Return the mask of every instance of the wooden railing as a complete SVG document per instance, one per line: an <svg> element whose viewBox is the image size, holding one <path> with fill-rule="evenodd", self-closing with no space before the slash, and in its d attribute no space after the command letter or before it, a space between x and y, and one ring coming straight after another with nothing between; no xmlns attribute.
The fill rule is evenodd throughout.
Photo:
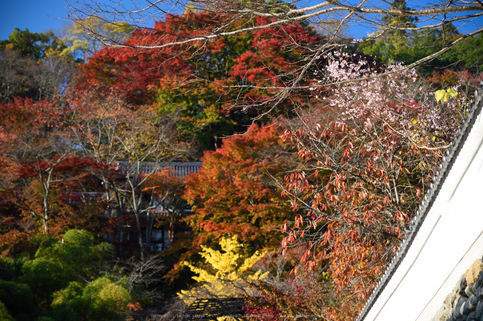
<svg viewBox="0 0 483 321"><path fill-rule="evenodd" d="M169 175L177 177L184 177L191 173L198 173L200 168L202 167L202 162L168 162L158 163L152 162L130 163L126 161L119 161L117 162L119 169L125 171L130 170L136 174L148 174L157 172L161 172L165 170L169 170Z"/></svg>

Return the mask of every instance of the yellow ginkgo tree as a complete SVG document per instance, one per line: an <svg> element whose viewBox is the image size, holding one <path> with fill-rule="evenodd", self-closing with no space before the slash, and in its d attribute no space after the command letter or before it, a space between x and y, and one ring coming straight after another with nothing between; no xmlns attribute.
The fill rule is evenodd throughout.
<svg viewBox="0 0 483 321"><path fill-rule="evenodd" d="M238 242L237 238L228 236L220 240L221 251L203 246L200 254L211 267L211 271L198 267L186 262L184 264L198 275L192 278L200 284L191 290L181 291L178 295L188 306L198 299L223 298L233 298L251 294L250 287L246 280L259 280L264 278L269 272L262 274L260 270L254 273L247 272L264 254L257 251L251 256L244 255L244 245Z"/></svg>
<svg viewBox="0 0 483 321"><path fill-rule="evenodd" d="M123 43L126 38L130 36L134 29L129 23L121 21L106 22L100 17L93 16L85 19L78 19L65 31L65 35L62 39L64 43L68 45L69 49L73 54L78 53L82 54L85 58L92 55L102 49L106 43L112 42L118 44Z"/></svg>

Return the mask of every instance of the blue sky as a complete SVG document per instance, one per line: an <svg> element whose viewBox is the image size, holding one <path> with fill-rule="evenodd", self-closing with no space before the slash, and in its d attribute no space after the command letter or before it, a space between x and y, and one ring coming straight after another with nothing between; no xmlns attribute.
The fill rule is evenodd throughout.
<svg viewBox="0 0 483 321"><path fill-rule="evenodd" d="M15 28L23 29L28 28L30 32L37 32L39 33L51 30L56 31L64 25L70 23L70 20L66 19L69 10L66 0L0 0L0 40L6 40ZM307 1L300 1L300 4L314 5L312 4L318 0L311 0ZM354 37L366 35L366 32L355 32ZM71 1L75 5L75 0ZM352 33L357 30L352 30Z"/></svg>
<svg viewBox="0 0 483 321"><path fill-rule="evenodd" d="M56 31L71 20L66 20L68 9L68 3L64 0L0 0L0 40L6 40L16 27L22 30L28 28L30 32L43 32L51 30ZM367 29L360 27L349 32L354 37L364 37L367 33ZM480 18L464 27L470 30L483 25L483 18ZM408 5L413 8L424 3L420 1L408 1ZM308 1L299 1L299 5L307 2L309 5L317 0L310 0ZM75 4L75 0L71 2Z"/></svg>
<svg viewBox="0 0 483 321"><path fill-rule="evenodd" d="M57 18L65 18L67 15L67 3L63 0L0 0L0 40L6 40L16 27L22 30L28 28L30 32L43 32L51 30L55 31L65 24L69 22L69 20L54 19Z"/></svg>

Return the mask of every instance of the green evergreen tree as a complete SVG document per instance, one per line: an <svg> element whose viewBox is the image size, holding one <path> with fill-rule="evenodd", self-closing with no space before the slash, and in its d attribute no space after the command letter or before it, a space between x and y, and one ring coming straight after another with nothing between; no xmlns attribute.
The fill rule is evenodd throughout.
<svg viewBox="0 0 483 321"><path fill-rule="evenodd" d="M66 48L62 41L55 36L54 33L50 31L45 33L32 33L26 27L23 31L17 28L16 27L8 38L9 39L0 41L0 48L6 48L12 49L20 53L24 57L36 60L39 60L45 57L45 55L49 49L59 50L61 51Z"/></svg>
<svg viewBox="0 0 483 321"><path fill-rule="evenodd" d="M414 33L399 29L402 28L414 27L415 23L418 19L416 17L408 15L384 15L381 20L381 28L374 34L370 36L376 39L361 44L358 51L368 55L375 55L377 59L384 63L389 64L400 61L406 61L408 49L412 46L414 41ZM405 0L393 0L391 4L391 9L396 10L400 10L406 12L410 12L411 10L407 5Z"/></svg>

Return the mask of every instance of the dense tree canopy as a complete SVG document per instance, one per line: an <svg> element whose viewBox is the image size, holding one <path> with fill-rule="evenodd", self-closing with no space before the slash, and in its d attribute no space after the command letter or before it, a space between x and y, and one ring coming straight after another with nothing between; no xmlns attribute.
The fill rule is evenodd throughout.
<svg viewBox="0 0 483 321"><path fill-rule="evenodd" d="M404 49L412 47L411 38L405 40L404 36L423 31L429 34L435 34L442 30L444 35L449 30L455 37L442 37L443 47L435 49L434 54L441 55L465 39L476 35L482 32L481 26L475 21L483 14L481 2L456 2L451 0L439 1L427 1L412 8L407 5L405 1L377 1L373 2L361 1L328 1L315 4L305 3L288 3L281 1L264 1L256 0L242 3L236 0L196 1L196 3L174 2L163 0L158 1L155 6L145 3L140 3L129 9L115 5L107 7L100 5L96 0L83 2L79 6L71 5L71 12L74 20L98 15L102 12L108 21L118 20L121 16L133 26L140 28L145 17L152 15L165 18L166 22L172 12L184 12L188 8L194 12L209 12L213 14L223 13L232 15L234 18L212 29L208 28L204 33L194 33L186 37L175 38L183 35L183 28L173 29L171 33L164 35L160 41L139 44L136 48L152 50L179 46L200 47L200 43L215 42L223 37L266 29L277 28L298 22L308 25L324 34L326 40L311 48L309 57L303 61L297 70L297 74L305 76L318 57L342 45L358 43L361 39L348 39L344 33L347 28L365 28L374 36L361 40L383 45L387 60L387 54L395 55L402 54ZM299 80L304 78L295 77L296 81L284 83L295 92L302 87ZM114 39L104 39L105 44L112 47L124 47L127 45ZM430 61L434 56L426 55L414 63L421 64ZM282 83L286 73L277 75L277 79ZM392 38L395 43L384 45L384 41ZM265 19L259 26L254 22L258 19ZM238 24L239 19L244 19L248 23ZM456 27L458 33L450 30L452 25ZM191 22L186 20L185 26L189 26ZM250 85L242 85L241 88L248 88ZM397 57L389 57L389 62ZM281 92L287 94L285 87ZM304 49L304 43L299 46ZM318 86L324 87L325 83Z"/></svg>
<svg viewBox="0 0 483 321"><path fill-rule="evenodd" d="M327 320L353 320L374 287L404 235L409 219L413 216L468 106L468 99L481 79L481 29L460 27L483 14L481 3L435 1L413 9L408 1L359 2L326 1L307 8L278 1L194 1L181 10L165 7L163 0L136 12L127 9L112 18L108 15L119 8L97 6L87 1L71 15L75 20L62 39L51 33L39 34L16 29L9 39L0 42L0 171L0 315L7 319L104 320L135 318L134 312L164 305L162 301L186 288L192 272L200 274L190 293L200 299L211 298L217 286L229 283L238 289L226 288L236 296L246 296L252 319L278 320L302 315ZM171 169L168 162L203 161L201 169L187 178ZM373 33L362 39L352 39L343 32L363 20ZM129 18L156 12L156 22L138 24ZM249 282L255 270L263 270L265 278ZM161 245L161 256L154 254L156 245Z"/></svg>
<svg viewBox="0 0 483 321"><path fill-rule="evenodd" d="M291 100L296 100L297 96L284 97L283 101L277 101L273 91L256 89L261 86L284 87L286 82L296 77L294 73L304 53L303 46L312 44L318 41L309 29L298 23L294 23L277 29L268 29L223 37L211 42L194 45L181 45L173 47L136 49L140 46L145 46L154 43L169 43L195 35L202 35L234 19L232 15L224 13L203 12L195 13L189 11L180 16L172 15L167 17L165 21L156 22L154 29L138 29L126 41L127 48L105 48L95 54L81 70L80 88L93 87L103 90L110 88L126 94L128 101L136 105L145 104L153 104L162 116L180 111L179 127L186 135L197 137L201 150L215 148L215 138L244 131L244 126L249 125L254 117L259 116L268 111L282 115L289 115L293 113ZM238 18L236 25L250 24L261 25L267 23L267 18L259 18L254 21ZM229 88L237 85L249 86L243 89ZM277 75L284 75L283 81L277 80Z"/></svg>

